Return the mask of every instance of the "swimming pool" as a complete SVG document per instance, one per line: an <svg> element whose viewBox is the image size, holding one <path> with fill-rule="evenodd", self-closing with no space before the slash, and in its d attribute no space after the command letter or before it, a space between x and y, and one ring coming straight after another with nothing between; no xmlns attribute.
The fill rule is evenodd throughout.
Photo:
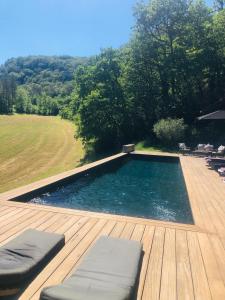
<svg viewBox="0 0 225 300"><path fill-rule="evenodd" d="M46 191L33 197L29 202L47 205L107 213L132 216L193 224L193 219L186 188L180 163L178 158L151 157L147 158L133 155L122 159L116 160L101 167L90 171L75 179L71 182L56 187L52 190Z"/></svg>

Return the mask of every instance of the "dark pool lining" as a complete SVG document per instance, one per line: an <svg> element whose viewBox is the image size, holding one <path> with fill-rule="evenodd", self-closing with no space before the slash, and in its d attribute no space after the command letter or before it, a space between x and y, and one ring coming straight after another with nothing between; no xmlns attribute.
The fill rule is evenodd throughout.
<svg viewBox="0 0 225 300"><path fill-rule="evenodd" d="M113 159L94 166L67 177L46 185L46 186L41 187L13 199L11 200L14 201L27 202L43 193L56 191L59 188L63 186L74 182L74 180L78 179L88 174L97 176L101 176L101 173L105 173L105 166L111 166L110 173L111 173L120 168L122 164L125 164L129 159L136 160L144 160L157 162L171 162L180 164L180 160L179 157L173 156L161 156L135 153L131 153L124 156ZM194 224L194 220L191 205L184 178L183 171L181 166L181 172L185 190L187 195L188 204L189 206L192 219L193 222L188 224Z"/></svg>
<svg viewBox="0 0 225 300"><path fill-rule="evenodd" d="M53 192L60 187L65 186L63 185L72 183L75 179L78 179L83 176L87 174L91 175L97 171L105 170L103 169L108 165L115 166L115 161L118 165L118 168L121 167L121 163L119 166L119 162L124 161L125 164L127 160L127 159L131 158L134 159L138 159L151 161L155 161L170 162L179 163L179 157L167 156L160 156L144 154L132 153L128 153L127 155L113 159L109 161L96 165L85 170L72 175L53 182L29 192L25 193L10 200L11 201L27 202L33 198L38 196L41 194L48 192ZM186 189L186 184L185 187Z"/></svg>

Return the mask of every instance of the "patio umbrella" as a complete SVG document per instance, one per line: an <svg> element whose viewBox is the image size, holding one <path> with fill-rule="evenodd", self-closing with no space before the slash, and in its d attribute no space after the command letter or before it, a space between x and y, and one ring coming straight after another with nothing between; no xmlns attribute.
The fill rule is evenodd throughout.
<svg viewBox="0 0 225 300"><path fill-rule="evenodd" d="M220 110L213 112L199 117L197 118L199 121L202 120L225 120L225 110Z"/></svg>

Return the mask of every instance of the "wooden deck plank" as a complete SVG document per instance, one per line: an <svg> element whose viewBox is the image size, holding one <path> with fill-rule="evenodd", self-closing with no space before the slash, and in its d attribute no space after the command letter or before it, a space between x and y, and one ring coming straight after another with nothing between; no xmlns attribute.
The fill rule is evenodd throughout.
<svg viewBox="0 0 225 300"><path fill-rule="evenodd" d="M164 248L164 244L165 228L159 227L154 230L155 231L150 257L147 271L145 281L143 293L142 298L144 300L150 300L148 299L154 300L159 299L160 293L161 276L162 266L163 252Z"/></svg>
<svg viewBox="0 0 225 300"><path fill-rule="evenodd" d="M176 233L176 251L177 273L177 299L189 300L193 300L194 298L193 285L193 281L192 277L191 270L189 255L187 240L187 235L185 231L177 230Z"/></svg>
<svg viewBox="0 0 225 300"><path fill-rule="evenodd" d="M146 226L142 239L144 256L143 257L141 270L140 274L138 290L137 297L138 300L142 299L144 289L148 267L152 244L154 236L155 228L155 227L151 226L153 227Z"/></svg>
<svg viewBox="0 0 225 300"><path fill-rule="evenodd" d="M222 277L221 276L217 263L215 256L215 254L212 248L207 235L202 233L197 233L198 237L201 251L207 276L208 281L210 288L212 299L225 299L225 289Z"/></svg>
<svg viewBox="0 0 225 300"><path fill-rule="evenodd" d="M133 231L131 239L133 240L140 241L141 241L145 230L145 226L140 224L137 224L135 227L134 231Z"/></svg>
<svg viewBox="0 0 225 300"><path fill-rule="evenodd" d="M206 274L204 264L202 258L201 252L199 246L198 239L195 233L191 234L193 233L188 232L187 235L189 252L191 265L192 274L194 290L195 299L204 300L212 299L208 283L207 275Z"/></svg>
<svg viewBox="0 0 225 300"><path fill-rule="evenodd" d="M120 238L129 239L130 239L131 236L134 230L135 226L135 225L131 223L127 223L124 228L120 236Z"/></svg>
<svg viewBox="0 0 225 300"><path fill-rule="evenodd" d="M11 236L10 236L5 240L3 241L5 242L1 242L0 245L3 243L6 243L13 238L14 238L20 234L24 231L28 229L36 229L40 224L44 223L48 220L49 216L49 213L45 212L45 214L43 211L43 215L42 213L39 218L34 221L28 226L24 228L23 227L20 229L15 233ZM19 222L18 224L20 224Z"/></svg>
<svg viewBox="0 0 225 300"><path fill-rule="evenodd" d="M176 255L175 234L175 230L173 229L166 229L165 235L164 252L163 256L162 273L160 293L160 299L162 300L166 299L171 300L175 300L177 299L176 286Z"/></svg>
<svg viewBox="0 0 225 300"><path fill-rule="evenodd" d="M115 237L115 238L120 236L120 235L124 228L126 224L125 222L117 222L117 223L112 232L110 236Z"/></svg>
<svg viewBox="0 0 225 300"><path fill-rule="evenodd" d="M20 231L27 228L28 226L37 220L39 220L42 215L46 214L42 211L38 212L34 211L30 211L22 221L20 217L17 221L18 222L13 222L4 226L0 228L0 242L1 242ZM18 221L19 219L19 223Z"/></svg>
<svg viewBox="0 0 225 300"><path fill-rule="evenodd" d="M215 235L210 235L209 237L211 244L212 247L214 251L217 262L218 267L220 271L220 273L223 279L224 285L225 283L225 250L219 238Z"/></svg>

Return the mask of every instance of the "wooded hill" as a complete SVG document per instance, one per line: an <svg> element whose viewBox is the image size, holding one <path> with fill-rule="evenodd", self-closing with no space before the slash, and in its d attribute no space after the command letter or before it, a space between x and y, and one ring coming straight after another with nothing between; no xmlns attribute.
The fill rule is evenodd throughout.
<svg viewBox="0 0 225 300"><path fill-rule="evenodd" d="M4 81L8 80L8 86L15 85L19 86L18 95L19 98L16 104L18 112L36 113L45 114L58 114L58 106L63 103L66 96L70 95L73 89L73 85L72 81L74 77L74 72L79 65L83 65L88 62L88 58L82 57L60 56L43 56L32 56L13 58L6 61L0 68L0 78ZM50 103L53 103L52 110Z"/></svg>

